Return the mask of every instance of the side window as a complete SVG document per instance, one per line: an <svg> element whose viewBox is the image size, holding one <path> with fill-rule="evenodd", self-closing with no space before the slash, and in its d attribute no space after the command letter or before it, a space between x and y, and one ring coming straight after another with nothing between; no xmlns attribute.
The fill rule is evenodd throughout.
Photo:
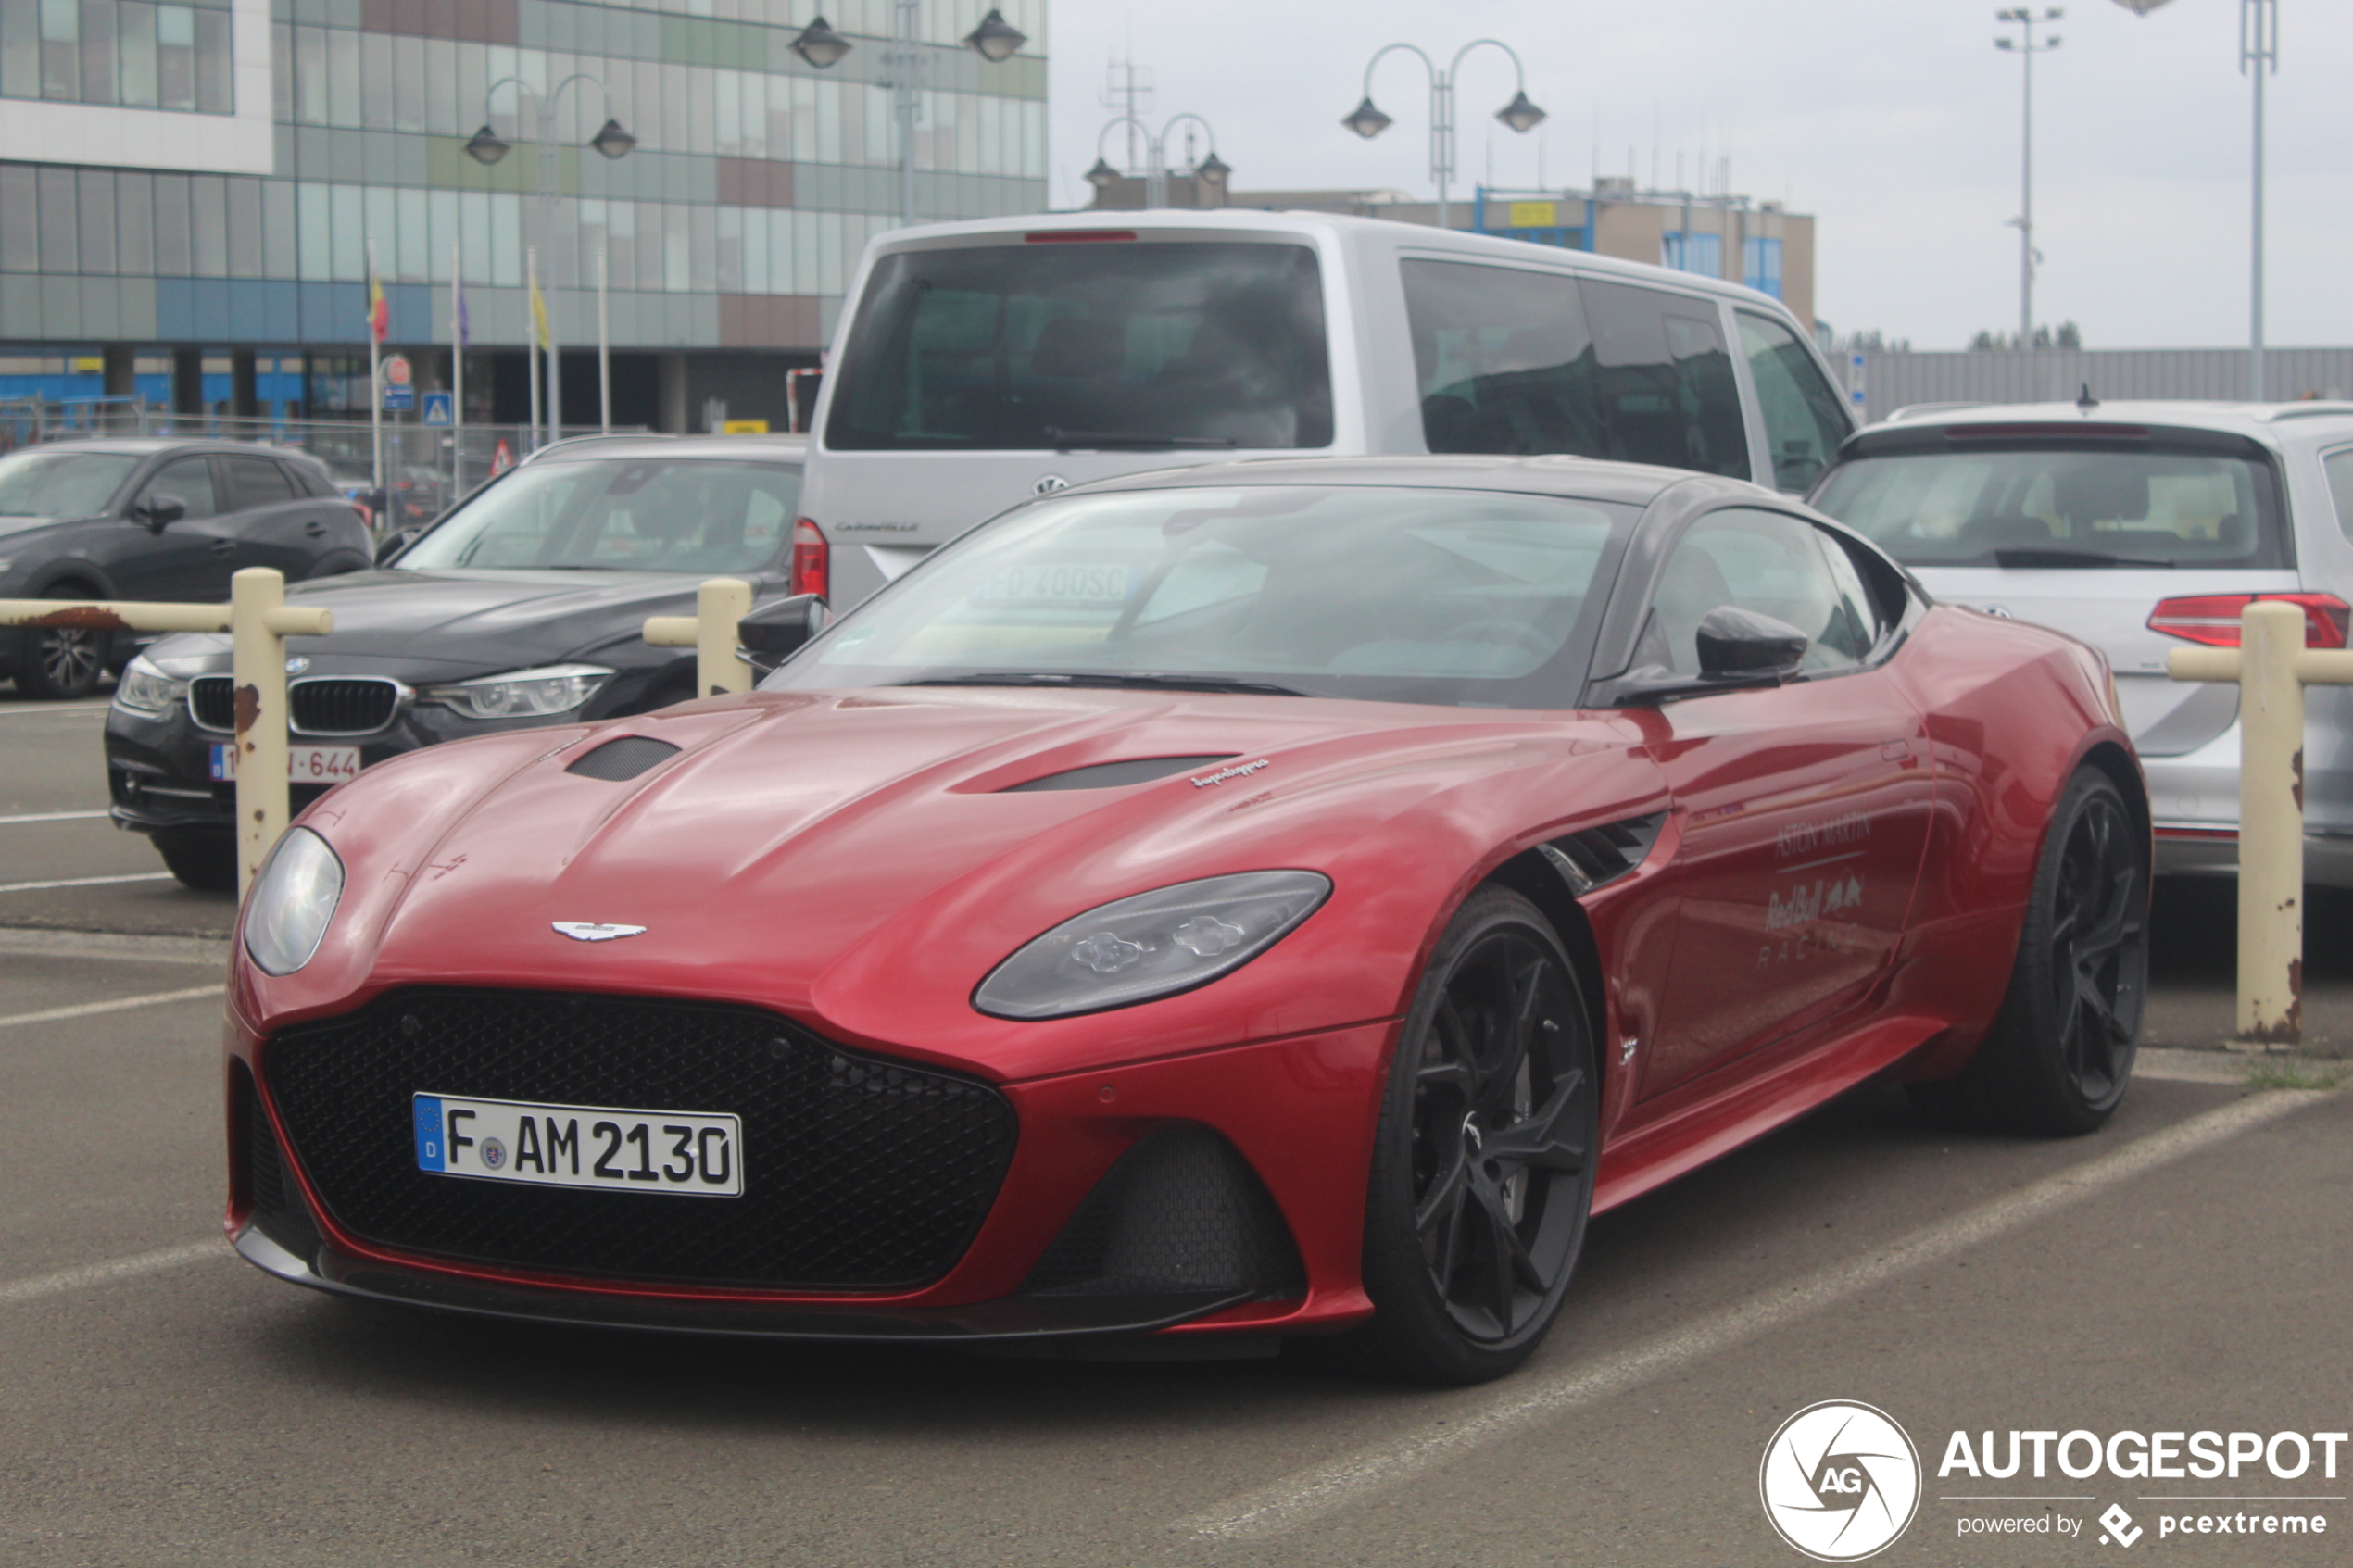
<svg viewBox="0 0 2353 1568"><path fill-rule="evenodd" d="M1808 673L1836 672L1856 667L1878 640L1879 621L1856 569L1842 546L1802 519L1751 508L1729 508L1704 516L1691 526L1670 554L1660 579L1635 660L1691 676L1699 673L1696 635L1701 620L1713 609L1729 605L1771 617L1803 631L1810 641L1801 668Z"/></svg>
<svg viewBox="0 0 2353 1568"><path fill-rule="evenodd" d="M144 505L157 495L170 495L182 503L185 519L212 517L219 512L209 458L199 455L173 460L158 470L141 489L137 504Z"/></svg>
<svg viewBox="0 0 2353 1568"><path fill-rule="evenodd" d="M2353 539L2353 447L2326 455L2323 460L2340 526L2348 539Z"/></svg>
<svg viewBox="0 0 2353 1568"><path fill-rule="evenodd" d="M1798 339L1781 323L1743 311L1736 313L1745 352L1757 394L1777 489L1801 494L1811 486L1850 429L1839 399Z"/></svg>
<svg viewBox="0 0 2353 1568"><path fill-rule="evenodd" d="M1596 401L1611 438L1607 457L1743 478L1751 477L1750 457L1731 364L1713 302L1655 290L1588 281L1579 285L1594 342Z"/></svg>
<svg viewBox="0 0 2353 1568"><path fill-rule="evenodd" d="M282 466L266 458L231 456L221 459L229 492L229 509L238 511L281 504L296 499L296 493Z"/></svg>

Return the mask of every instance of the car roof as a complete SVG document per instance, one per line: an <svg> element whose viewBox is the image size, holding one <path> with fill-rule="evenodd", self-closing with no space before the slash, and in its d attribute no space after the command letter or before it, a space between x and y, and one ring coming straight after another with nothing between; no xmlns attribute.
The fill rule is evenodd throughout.
<svg viewBox="0 0 2353 1568"><path fill-rule="evenodd" d="M243 455L265 455L320 462L319 457L307 451L258 441L240 441L213 437L183 438L156 437L87 437L46 442L19 450L69 450L77 452L101 452L137 456L182 451L214 451Z"/></svg>
<svg viewBox="0 0 2353 1568"><path fill-rule="evenodd" d="M797 462L806 459L807 435L759 434L689 436L645 434L572 438L532 454L525 461L535 463L659 457L666 458L726 458Z"/></svg>
<svg viewBox="0 0 2353 1568"><path fill-rule="evenodd" d="M2353 430L2353 402L2311 400L2268 403L2196 400L2137 399L2080 403L2075 401L2020 404L1936 404L1898 410L1869 431L1995 424L2027 424L2054 427L2047 433L2057 434L2066 426L2134 424L2226 432L2275 443L2294 433L2337 436Z"/></svg>
<svg viewBox="0 0 2353 1568"><path fill-rule="evenodd" d="M1100 492L1273 484L1416 487L1508 492L1645 507L1670 487L1695 483L1722 487L1726 494L1787 506L1796 500L1743 481L1664 467L1558 455L1533 457L1479 456L1423 456L1255 458L1125 475L1074 488Z"/></svg>

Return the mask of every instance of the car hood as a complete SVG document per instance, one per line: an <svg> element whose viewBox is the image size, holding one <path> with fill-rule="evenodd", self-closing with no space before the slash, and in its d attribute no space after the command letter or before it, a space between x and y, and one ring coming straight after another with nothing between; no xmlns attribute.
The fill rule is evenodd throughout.
<svg viewBox="0 0 2353 1568"><path fill-rule="evenodd" d="M0 538L18 535L35 530L56 527L59 524L90 520L14 515L0 515Z"/></svg>
<svg viewBox="0 0 2353 1568"><path fill-rule="evenodd" d="M1011 1076L1049 1068L1074 1029L1100 1047L1106 1027L1137 1053L1359 1022L1396 1012L1436 911L1449 908L1501 833L1535 836L1655 809L1663 791L1639 746L1640 721L1616 716L1508 715L1430 707L1201 694L896 688L851 693L781 692L693 703L599 726L567 726L437 746L380 765L321 800L306 817L346 862L345 901L311 965L280 981L240 971L255 1021L343 1010L394 985L447 984L722 997L778 1008L837 1038ZM1091 1018L1013 1025L972 1011L971 988L1015 947L1063 921L1116 897L1201 877L1277 867L1319 870L1335 882L1332 901L1280 945L1321 978L1305 989L1265 957L1197 993ZM1222 757L1147 784L1096 789L1014 790L1010 786L1094 763L1157 757ZM680 747L635 779L614 783L568 771L586 752L627 734ZM555 921L644 926L644 935L586 944L555 933Z"/></svg>
<svg viewBox="0 0 2353 1568"><path fill-rule="evenodd" d="M371 672L438 680L561 662L641 637L644 620L654 614L691 613L701 575L669 572L374 570L291 585L287 600L327 608L335 620L330 638L288 638L288 652L310 657L314 672L363 669ZM222 636L171 638L157 645L148 657L181 675L229 669L229 644Z"/></svg>

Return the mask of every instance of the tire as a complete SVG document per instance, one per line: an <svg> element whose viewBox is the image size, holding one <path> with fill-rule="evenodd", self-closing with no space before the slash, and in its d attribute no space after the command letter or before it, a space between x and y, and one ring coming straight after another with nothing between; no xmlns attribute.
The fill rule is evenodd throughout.
<svg viewBox="0 0 2353 1568"><path fill-rule="evenodd" d="M43 700L79 700L93 693L108 658L110 636L105 632L84 629L28 629L23 632L16 684L21 696ZM42 597L67 600L94 598L97 595L78 585L64 584L48 589Z"/></svg>
<svg viewBox="0 0 2353 1568"><path fill-rule="evenodd" d="M2150 847L2117 785L2103 771L2086 765L2071 778L2051 818L2038 861L2009 986L1997 1019L1969 1065L1955 1079L1906 1085L1916 1107L1933 1121L1993 1131L2061 1136L2084 1135L2103 1125L2120 1104L2129 1081L2147 989Z"/></svg>
<svg viewBox="0 0 2353 1568"><path fill-rule="evenodd" d="M154 834L153 842L171 874L188 889L202 892L235 892L237 879L236 842L228 834Z"/></svg>
<svg viewBox="0 0 2353 1568"><path fill-rule="evenodd" d="M1512 1372L1529 1358L1556 1318L1585 1237L1598 1151L1599 1067L1580 976L1544 916L1520 895L1491 885L1474 894L1450 922L1428 963L1406 1020L1383 1100L1367 1196L1363 1275L1377 1315L1347 1334L1303 1345L1327 1363L1353 1373L1441 1386L1474 1385Z"/></svg>

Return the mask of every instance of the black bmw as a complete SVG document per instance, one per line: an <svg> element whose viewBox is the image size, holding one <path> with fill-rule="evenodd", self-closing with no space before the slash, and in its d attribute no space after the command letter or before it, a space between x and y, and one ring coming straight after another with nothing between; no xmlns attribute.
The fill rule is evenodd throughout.
<svg viewBox="0 0 2353 1568"><path fill-rule="evenodd" d="M694 650L648 646L640 634L648 615L691 613L698 584L713 574L747 578L763 601L790 590L823 592L821 559L792 565L803 444L770 437L597 443L545 455L483 487L381 568L290 588L288 599L332 608L334 634L288 642L294 809L364 767L416 747L494 732L648 710L693 696ZM234 884L232 656L226 635L188 634L157 641L122 672L107 722L106 747L114 821L152 836L169 869L191 888L227 889Z"/></svg>

